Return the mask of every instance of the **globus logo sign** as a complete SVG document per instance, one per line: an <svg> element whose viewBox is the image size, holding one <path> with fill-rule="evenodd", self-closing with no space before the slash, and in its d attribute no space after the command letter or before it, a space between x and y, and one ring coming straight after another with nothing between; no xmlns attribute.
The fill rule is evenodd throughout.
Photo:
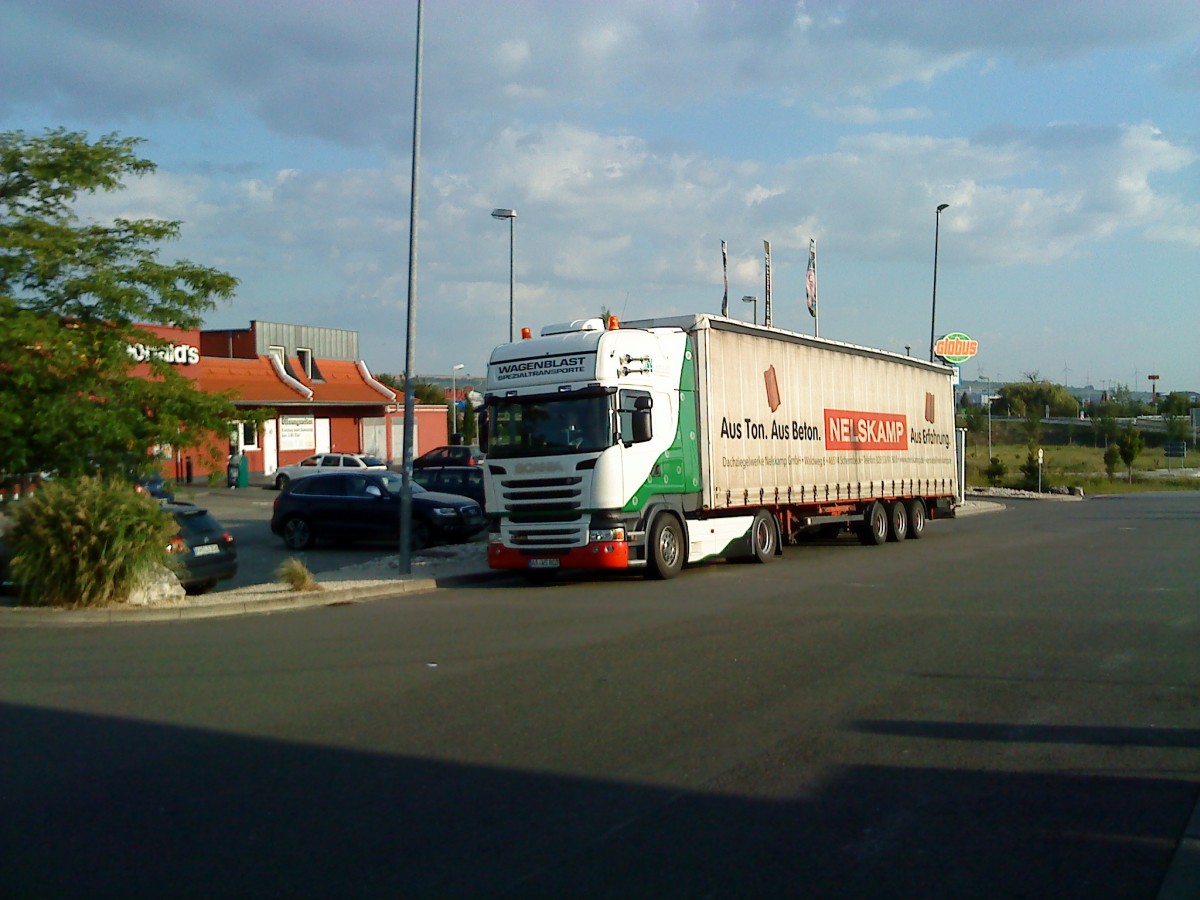
<svg viewBox="0 0 1200 900"><path fill-rule="evenodd" d="M979 343L960 331L945 335L935 343L934 351L937 356L948 362L957 364L964 362L977 354Z"/></svg>

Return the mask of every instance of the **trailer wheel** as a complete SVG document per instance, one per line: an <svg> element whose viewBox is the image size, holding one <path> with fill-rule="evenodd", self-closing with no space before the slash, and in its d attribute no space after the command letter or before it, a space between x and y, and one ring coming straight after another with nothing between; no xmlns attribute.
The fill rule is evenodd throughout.
<svg viewBox="0 0 1200 900"><path fill-rule="evenodd" d="M907 502L907 509L909 521L908 534L908 539L920 539L923 535L927 519L927 511L924 501L920 498L913 498Z"/></svg>
<svg viewBox="0 0 1200 900"><path fill-rule="evenodd" d="M858 534L861 543L865 545L879 545L884 543L887 539L889 531L889 522L887 512L883 505L877 501L873 501L865 512L862 520L858 525Z"/></svg>
<svg viewBox="0 0 1200 900"><path fill-rule="evenodd" d="M888 517L889 521L888 540L894 542L903 540L908 536L909 524L908 510L903 501L896 501L888 504Z"/></svg>
<svg viewBox="0 0 1200 900"><path fill-rule="evenodd" d="M751 540L752 554L751 560L761 563L766 563L774 560L778 546L778 535L774 517L765 510L757 510L749 534Z"/></svg>
<svg viewBox="0 0 1200 900"><path fill-rule="evenodd" d="M674 578L682 570L684 559L684 546L682 529L679 522L673 515L663 513L655 519L649 537L649 555L647 573L651 578L662 580Z"/></svg>

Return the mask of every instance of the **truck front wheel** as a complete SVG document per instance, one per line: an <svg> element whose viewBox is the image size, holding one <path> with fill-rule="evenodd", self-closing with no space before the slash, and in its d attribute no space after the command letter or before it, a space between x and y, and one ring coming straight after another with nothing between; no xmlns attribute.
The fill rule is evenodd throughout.
<svg viewBox="0 0 1200 900"><path fill-rule="evenodd" d="M752 552L752 559L760 563L766 563L774 560L778 545L778 535L774 518L765 510L758 510L755 515L750 532Z"/></svg>
<svg viewBox="0 0 1200 900"><path fill-rule="evenodd" d="M662 514L655 519L649 535L648 558L647 570L650 577L661 580L673 578L682 570L684 559L684 545L682 528L678 520L671 514Z"/></svg>

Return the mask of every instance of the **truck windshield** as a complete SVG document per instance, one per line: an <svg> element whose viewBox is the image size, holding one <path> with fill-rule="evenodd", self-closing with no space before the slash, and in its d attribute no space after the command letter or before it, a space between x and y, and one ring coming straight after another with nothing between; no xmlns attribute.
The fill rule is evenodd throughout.
<svg viewBox="0 0 1200 900"><path fill-rule="evenodd" d="M490 409L491 429L488 457L493 459L564 454L601 451L613 444L614 432L611 393L585 395L572 395L507 398L496 402Z"/></svg>

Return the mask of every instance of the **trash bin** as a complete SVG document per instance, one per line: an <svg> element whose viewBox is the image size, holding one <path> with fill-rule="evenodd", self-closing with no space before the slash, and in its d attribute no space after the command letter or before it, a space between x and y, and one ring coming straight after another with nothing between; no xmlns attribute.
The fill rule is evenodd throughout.
<svg viewBox="0 0 1200 900"><path fill-rule="evenodd" d="M247 488L249 485L249 467L248 458L243 454L239 456L238 464L237 483L237 488Z"/></svg>

